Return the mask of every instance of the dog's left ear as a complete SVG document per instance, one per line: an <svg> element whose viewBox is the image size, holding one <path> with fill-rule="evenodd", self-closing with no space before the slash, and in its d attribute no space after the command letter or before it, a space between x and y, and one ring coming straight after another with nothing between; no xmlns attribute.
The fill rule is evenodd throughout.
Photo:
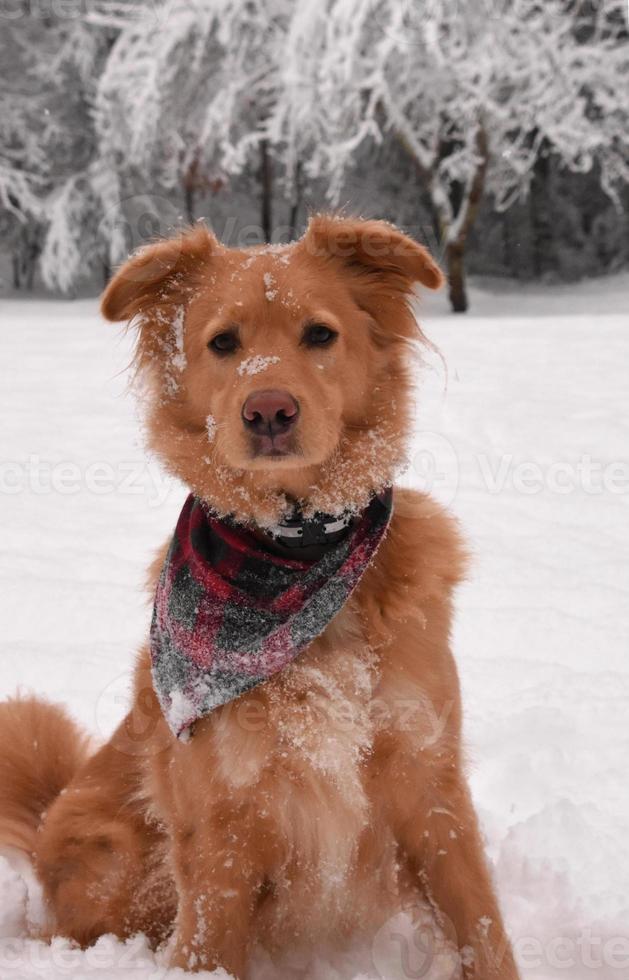
<svg viewBox="0 0 629 980"><path fill-rule="evenodd" d="M101 298L101 312L106 319L114 321L127 321L137 329L135 361L136 369L141 375L148 369L161 384L164 391L173 395L181 390L177 375L185 368L184 341L184 325L188 303L194 295L200 280L211 268L213 256L222 250L222 246L204 225L198 225L171 238L158 241L145 246L130 257L113 276Z"/></svg>
<svg viewBox="0 0 629 980"><path fill-rule="evenodd" d="M403 293L409 293L417 282L431 289L438 289L444 284L444 277L436 262L425 248L392 225L384 221L351 219L327 215L317 215L311 219L302 242L308 253L340 262L360 279L380 283Z"/></svg>
<svg viewBox="0 0 629 980"><path fill-rule="evenodd" d="M113 321L130 321L140 314L147 313L185 290L181 288L210 258L213 253L222 247L205 226L201 224L176 236L149 244L140 249L127 260L112 277L101 299L101 312L106 319Z"/></svg>

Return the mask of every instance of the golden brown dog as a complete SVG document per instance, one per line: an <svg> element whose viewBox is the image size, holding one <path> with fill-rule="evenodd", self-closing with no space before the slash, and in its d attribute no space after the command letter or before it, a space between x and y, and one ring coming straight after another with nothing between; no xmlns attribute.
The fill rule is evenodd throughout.
<svg viewBox="0 0 629 980"><path fill-rule="evenodd" d="M0 708L0 840L32 853L58 933L88 944L107 931L123 937L144 930L156 945L172 934L172 963L190 970L220 966L245 979L252 948L259 943L274 953L288 947L338 943L360 930L368 932L415 899L429 902L442 929L462 951L466 978L513 980L518 976L488 874L463 769L459 685L449 643L453 588L462 576L465 558L454 524L419 493L395 489L393 520L375 559L340 614L290 667L200 721L188 743L176 739L167 727L152 689L148 649L139 653L131 711L108 743L94 754L61 710L38 701L13 700ZM415 283L438 288L443 276L425 249L386 224L320 216L312 219L303 239L289 246L239 250L225 248L203 227L143 249L118 271L105 293L101 307L108 320L133 321L138 330L137 367L145 388L150 443L166 466L218 512L263 530L297 500L306 514L365 507L373 492L391 484L405 455L409 423L412 344L420 335L408 303Z"/></svg>

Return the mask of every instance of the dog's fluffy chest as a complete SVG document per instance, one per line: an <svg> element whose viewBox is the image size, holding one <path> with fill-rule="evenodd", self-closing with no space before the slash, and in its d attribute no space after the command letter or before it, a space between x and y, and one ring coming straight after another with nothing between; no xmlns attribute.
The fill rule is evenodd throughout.
<svg viewBox="0 0 629 980"><path fill-rule="evenodd" d="M372 695L378 679L377 659L366 642L356 614L346 608L301 657L260 689L244 697L229 711L224 711L214 727L217 754L223 777L234 791L251 789L264 778L296 785L308 780L319 780L336 787L341 794L349 793L373 742Z"/></svg>
<svg viewBox="0 0 629 980"><path fill-rule="evenodd" d="M363 917L368 904L377 909L378 900L367 901L367 889L382 891L380 878L394 873L395 857L393 842L374 809L368 793L369 758L377 728L372 699L379 680L378 660L365 639L357 617L350 609L345 609L321 638L291 666L264 687L263 704L257 691L242 700L241 709L224 714L214 731L216 753L225 787L238 799L252 801L264 820L269 813L283 858L283 869L274 885L275 900L268 909L270 932L288 928L292 908L303 897L324 929L325 917L334 911L334 920ZM358 912L347 905L348 879L359 874L371 879L362 891L367 904ZM374 833L378 837L377 866L366 872L365 857L374 850L367 842ZM290 928L299 933L299 925L293 922Z"/></svg>

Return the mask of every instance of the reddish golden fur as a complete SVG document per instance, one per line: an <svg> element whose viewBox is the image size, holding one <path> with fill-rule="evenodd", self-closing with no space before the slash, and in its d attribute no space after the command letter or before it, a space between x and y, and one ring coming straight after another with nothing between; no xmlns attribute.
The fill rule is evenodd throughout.
<svg viewBox="0 0 629 980"><path fill-rule="evenodd" d="M108 744L88 760L70 723L44 704L12 702L0 708L3 801L0 807L0 838L33 853L58 932L87 944L105 931L127 936L141 928L157 943L174 928L173 963L188 969L222 967L244 979L251 949L257 941L274 951L297 944L314 946L372 928L412 899L428 898L446 934L474 953L465 969L466 978L513 980L518 977L491 886L464 776L460 738L461 710L456 668L448 646L452 592L466 565L455 525L419 493L397 490L391 529L357 591L319 639L280 675L201 721L187 745L172 738L152 692L147 650L138 657L132 710ZM138 322L138 368L148 388L150 442L169 469L220 510L263 525L280 513L291 496L313 510L364 504L373 488L389 483L405 449L409 408L408 345L418 332L407 302L414 282L436 288L442 277L426 251L386 224L314 218L304 239L284 250L226 250L203 227L145 250L117 273L102 299L105 317ZM250 458L239 410L246 395L260 387L286 388L300 401L299 455L269 462ZM45 786L25 779L35 756L15 740L28 723L47 728L40 769L60 755L69 761ZM302 323L309 318L326 321L341 334L330 350L306 350L298 344ZM237 321L244 349L229 362L212 357L206 346L211 335ZM256 355L276 357L261 377L236 371L240 360ZM185 310L185 349L174 350L168 331L179 310ZM36 814L48 805L46 819L35 836ZM216 421L215 439L208 441L207 415ZM168 366L170 354L180 355L176 377Z"/></svg>

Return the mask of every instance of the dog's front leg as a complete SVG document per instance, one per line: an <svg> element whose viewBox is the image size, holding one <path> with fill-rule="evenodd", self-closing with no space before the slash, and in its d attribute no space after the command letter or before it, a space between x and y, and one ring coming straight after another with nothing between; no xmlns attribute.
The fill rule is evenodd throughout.
<svg viewBox="0 0 629 980"><path fill-rule="evenodd" d="M417 866L428 900L433 904L437 920L441 917L446 935L450 929L461 951L465 980L518 980L518 973L488 870L476 818L467 788L458 774L442 797L426 812L421 838L409 828L404 836L409 851L418 861Z"/></svg>
<svg viewBox="0 0 629 980"><path fill-rule="evenodd" d="M230 816L212 814L179 829L173 841L173 854L179 901L173 957L173 965L190 971L211 970L221 967L238 980L245 980L253 926L253 916L262 872L253 850L250 829Z"/></svg>
<svg viewBox="0 0 629 980"><path fill-rule="evenodd" d="M411 874L426 896L445 932L461 951L465 980L517 980L518 973L492 885L476 817L465 777L461 747L461 704L457 674L448 643L449 619L447 605L424 601L428 626L417 636L411 620L397 626L394 641L383 656L378 699L388 710L383 715L379 738L372 757L377 792Z"/></svg>
<svg viewBox="0 0 629 980"><path fill-rule="evenodd" d="M388 799L395 833L410 870L416 878L444 933L460 951L465 980L518 980L519 975L504 926L485 858L477 820L463 775L456 761L446 753L442 756L419 761L408 756L390 760Z"/></svg>
<svg viewBox="0 0 629 980"><path fill-rule="evenodd" d="M246 980L250 950L256 940L256 913L263 885L270 876L277 858L270 827L249 787L242 789L226 782L216 762L216 746L213 740L214 718L202 720L188 743L172 743L166 756L155 760L154 787L169 834L172 866L178 897L172 964L189 971L212 970L221 967L238 980Z"/></svg>

